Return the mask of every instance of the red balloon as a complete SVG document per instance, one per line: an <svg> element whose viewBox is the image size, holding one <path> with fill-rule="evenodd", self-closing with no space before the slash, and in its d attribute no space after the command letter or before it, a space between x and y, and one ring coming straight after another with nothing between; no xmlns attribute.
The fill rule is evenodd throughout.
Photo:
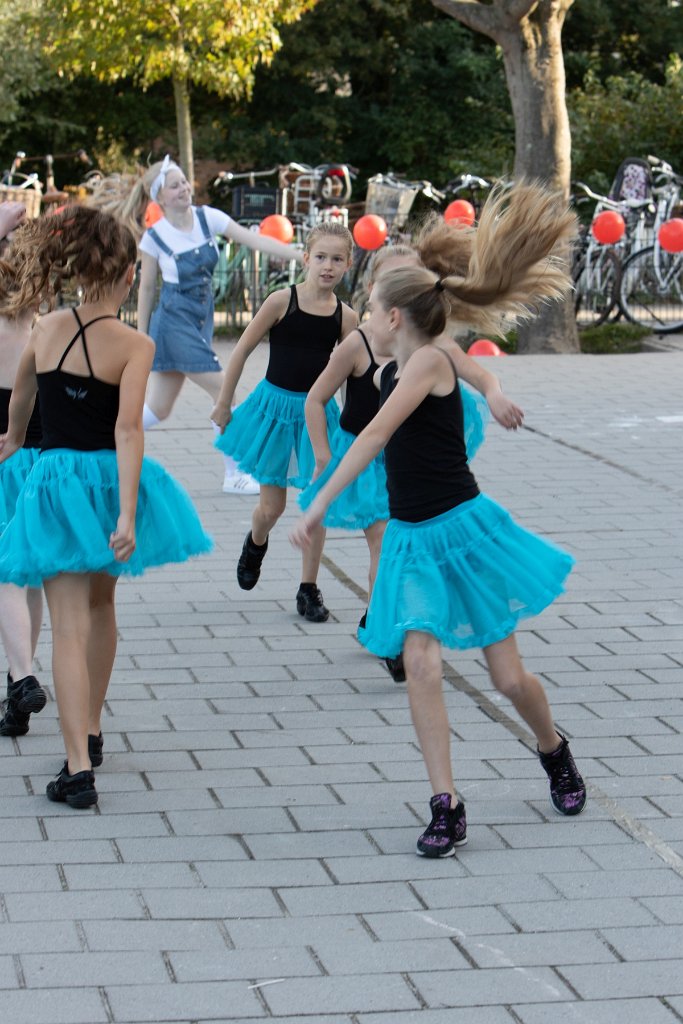
<svg viewBox="0 0 683 1024"><path fill-rule="evenodd" d="M163 218L164 214L160 206L154 201L150 201L146 208L144 218L144 224L145 228L150 228L158 221Z"/></svg>
<svg viewBox="0 0 683 1024"><path fill-rule="evenodd" d="M259 233L275 239L285 244L290 243L294 236L294 229L292 223L287 217L277 214L266 216L259 225Z"/></svg>
<svg viewBox="0 0 683 1024"><path fill-rule="evenodd" d="M619 241L623 236L625 232L625 222L623 217L617 211L609 210L605 210L597 215L593 221L591 230L595 239L602 244L613 244Z"/></svg>
<svg viewBox="0 0 683 1024"><path fill-rule="evenodd" d="M375 250L379 248L383 245L388 233L387 225L383 218L374 214L366 214L359 219L354 226L353 231L353 236L356 243L359 247L369 250Z"/></svg>
<svg viewBox="0 0 683 1024"><path fill-rule="evenodd" d="M469 201L461 199L456 199L449 204L444 213L444 219L448 222L454 221L465 226L471 226L475 220L475 211L474 207Z"/></svg>
<svg viewBox="0 0 683 1024"><path fill-rule="evenodd" d="M500 349L496 343L488 339L477 339L468 347L468 355L475 356L504 356L507 354Z"/></svg>
<svg viewBox="0 0 683 1024"><path fill-rule="evenodd" d="M674 253L678 253L683 251L683 218L672 218L661 225L658 234L658 239L660 244L667 252Z"/></svg>

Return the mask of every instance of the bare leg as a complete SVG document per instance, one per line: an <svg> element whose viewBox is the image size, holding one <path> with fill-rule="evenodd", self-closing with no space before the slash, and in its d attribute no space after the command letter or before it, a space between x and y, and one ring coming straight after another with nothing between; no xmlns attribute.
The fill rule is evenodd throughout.
<svg viewBox="0 0 683 1024"><path fill-rule="evenodd" d="M100 718L113 668L117 645L117 630L114 598L117 579L106 574L93 574L90 578L90 631L87 650L88 673L90 686L88 734L96 736L101 732Z"/></svg>
<svg viewBox="0 0 683 1024"><path fill-rule="evenodd" d="M450 731L447 713L443 697L441 648L439 642L431 634L411 631L406 634L403 654L406 673L411 715L434 794L449 793L451 797L451 806L455 807L457 799L452 772L450 749Z"/></svg>
<svg viewBox="0 0 683 1024"><path fill-rule="evenodd" d="M33 657L40 627L40 614L42 610L41 590L34 588L24 588L9 584L0 584L0 634L7 658L10 674L13 680L20 680L31 674L33 669Z"/></svg>
<svg viewBox="0 0 683 1024"><path fill-rule="evenodd" d="M517 648L516 638L513 633L505 639L484 649L484 653L492 681L497 690L510 699L517 712L533 732L536 738L539 750L544 753L549 753L555 750L561 742L561 738L555 730L551 710L543 687L538 678L527 671L523 664Z"/></svg>
<svg viewBox="0 0 683 1024"><path fill-rule="evenodd" d="M91 769L87 743L90 694L87 656L90 633L90 577L86 574L63 574L44 581L44 586L50 613L53 647L53 677L61 727L67 758L67 769L70 775Z"/></svg>
<svg viewBox="0 0 683 1024"><path fill-rule="evenodd" d="M310 543L302 550L302 583L316 583L326 535L326 530L322 525L318 525L310 532Z"/></svg>
<svg viewBox="0 0 683 1024"><path fill-rule="evenodd" d="M285 510L287 497L287 489L270 485L261 485L259 501L252 514L252 539L255 544L260 546L266 543L269 534Z"/></svg>
<svg viewBox="0 0 683 1024"><path fill-rule="evenodd" d="M222 370L217 372L190 373L186 374L188 379L208 393L213 400L214 404L218 398L222 386L224 375Z"/></svg>
<svg viewBox="0 0 683 1024"><path fill-rule="evenodd" d="M170 414L181 390L185 379L185 374L175 371L153 371L150 375L147 391L146 404L159 421L165 420Z"/></svg>
<svg viewBox="0 0 683 1024"><path fill-rule="evenodd" d="M370 554L368 600L370 599L376 578L383 535L386 525L386 520L379 520L365 529L364 531Z"/></svg>

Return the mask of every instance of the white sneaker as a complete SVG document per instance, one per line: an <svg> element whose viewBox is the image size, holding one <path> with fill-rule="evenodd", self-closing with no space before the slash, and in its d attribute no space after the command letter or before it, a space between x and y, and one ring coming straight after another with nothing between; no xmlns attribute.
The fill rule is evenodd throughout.
<svg viewBox="0 0 683 1024"><path fill-rule="evenodd" d="M260 493L260 485L253 477L245 473L238 472L233 474L226 473L224 480L222 489L224 493L237 494L254 495Z"/></svg>

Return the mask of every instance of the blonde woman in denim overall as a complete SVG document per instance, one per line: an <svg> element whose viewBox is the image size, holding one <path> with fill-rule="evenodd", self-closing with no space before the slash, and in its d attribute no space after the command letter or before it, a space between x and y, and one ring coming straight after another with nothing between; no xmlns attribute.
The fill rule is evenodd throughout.
<svg viewBox="0 0 683 1024"><path fill-rule="evenodd" d="M217 234L282 259L301 258L289 247L269 237L252 232L215 207L193 207L191 187L180 167L166 157L151 185L150 196L163 210L164 217L145 232L140 242L141 270L138 305L138 328L155 339L156 349L144 413L144 429L152 427L169 416L186 378L203 388L215 402L220 392L223 376L221 365L212 348L214 310L213 305L212 274L219 255L215 239ZM233 460L226 457L224 490L229 493L258 493L258 484L247 475L238 473ZM158 304L154 308L157 276L161 270L163 284Z"/></svg>

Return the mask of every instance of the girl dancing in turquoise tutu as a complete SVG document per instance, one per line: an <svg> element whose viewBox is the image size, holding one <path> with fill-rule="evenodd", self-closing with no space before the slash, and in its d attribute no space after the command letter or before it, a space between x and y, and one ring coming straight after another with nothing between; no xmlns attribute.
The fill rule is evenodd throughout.
<svg viewBox="0 0 683 1024"><path fill-rule="evenodd" d="M563 202L538 186L520 185L509 192L498 192L488 200L475 233L462 233L459 253L436 232L431 246L442 267L439 274L422 267L405 267L380 276L372 291L370 326L376 354L392 359L380 372L380 411L360 435L292 533L293 543L305 547L335 497L385 448L390 512L365 628L359 631L361 642L377 655L393 657L403 650L411 712L432 788L430 824L417 841L419 855L445 858L466 841L466 814L453 780L448 719L442 693L441 644L454 648L483 647L493 685L508 697L536 737L540 761L549 778L552 804L558 812L570 816L582 811L587 794L565 738L557 732L543 687L523 666L513 633L519 619L540 613L562 590L574 561L569 554L517 525L507 511L479 491L467 462L458 379L451 347L442 340L448 321L467 322L480 331L501 333L502 316L527 317L541 302L563 296L571 286L566 269L551 254L574 234L575 221Z"/></svg>
<svg viewBox="0 0 683 1024"><path fill-rule="evenodd" d="M367 324L349 334L333 353L327 366L309 392L305 408L307 425L316 459L316 478L299 496L300 507L306 510L335 470L357 436L373 418L379 409L379 391L375 383L376 370L380 369L369 344ZM364 531L370 554L368 598L371 594L378 565L382 539L389 513L384 455L381 451L362 473L337 496L328 509L323 521L323 526ZM523 421L523 411L502 393L498 379L468 356L449 338L445 338L459 378L478 390L478 395L460 385L463 408L464 435L468 459L472 459L484 438L489 409L498 422L508 429L516 429ZM428 266L429 248L418 240L415 247L403 244L379 250L373 259L370 288L379 274L403 266L414 266L422 260ZM338 430L328 438L324 406L345 383L346 397ZM384 659L395 682L406 680L401 654ZM441 221L447 234L460 230ZM423 233L427 238L436 228L435 223ZM359 626L365 627L366 614L362 615ZM462 242L454 237L453 243L459 247Z"/></svg>
<svg viewBox="0 0 683 1024"><path fill-rule="evenodd" d="M235 459L241 471L254 477L260 483L260 494L236 569L240 588L250 590L257 584L271 531L286 508L287 487L305 488L313 477L315 461L306 425L304 409L307 393L328 362L332 349L358 323L355 313L337 298L334 291L349 265L353 242L349 230L340 223L326 222L316 226L307 238L304 258L307 274L304 283L274 292L266 300L240 338L230 358L219 397L211 417L221 432L215 446ZM297 612L311 622L325 622L329 615L316 581L324 542L324 528L318 525L302 560L302 579L296 598ZM269 331L270 353L266 376L242 404L231 413L231 403L247 358ZM340 409L333 399L325 405L326 426L331 434L337 429Z"/></svg>
<svg viewBox="0 0 683 1024"><path fill-rule="evenodd" d="M133 236L111 216L81 207L22 227L9 252L14 266L22 266L20 287L0 311L10 315L54 293L67 280L79 284L85 300L75 309L59 309L38 320L21 359L10 403L8 432L0 439L0 462L11 458L22 445L35 399L39 394L43 432L41 452L17 500L14 515L0 537L0 582L45 588L52 629L53 677L67 759L60 773L47 787L48 798L78 808L91 807L98 799L93 771L102 761L101 711L112 671L117 641L114 595L117 578L207 552L212 546L185 491L156 463L143 458L142 408L154 350L152 340L120 322L116 315L132 284L137 253Z"/></svg>

